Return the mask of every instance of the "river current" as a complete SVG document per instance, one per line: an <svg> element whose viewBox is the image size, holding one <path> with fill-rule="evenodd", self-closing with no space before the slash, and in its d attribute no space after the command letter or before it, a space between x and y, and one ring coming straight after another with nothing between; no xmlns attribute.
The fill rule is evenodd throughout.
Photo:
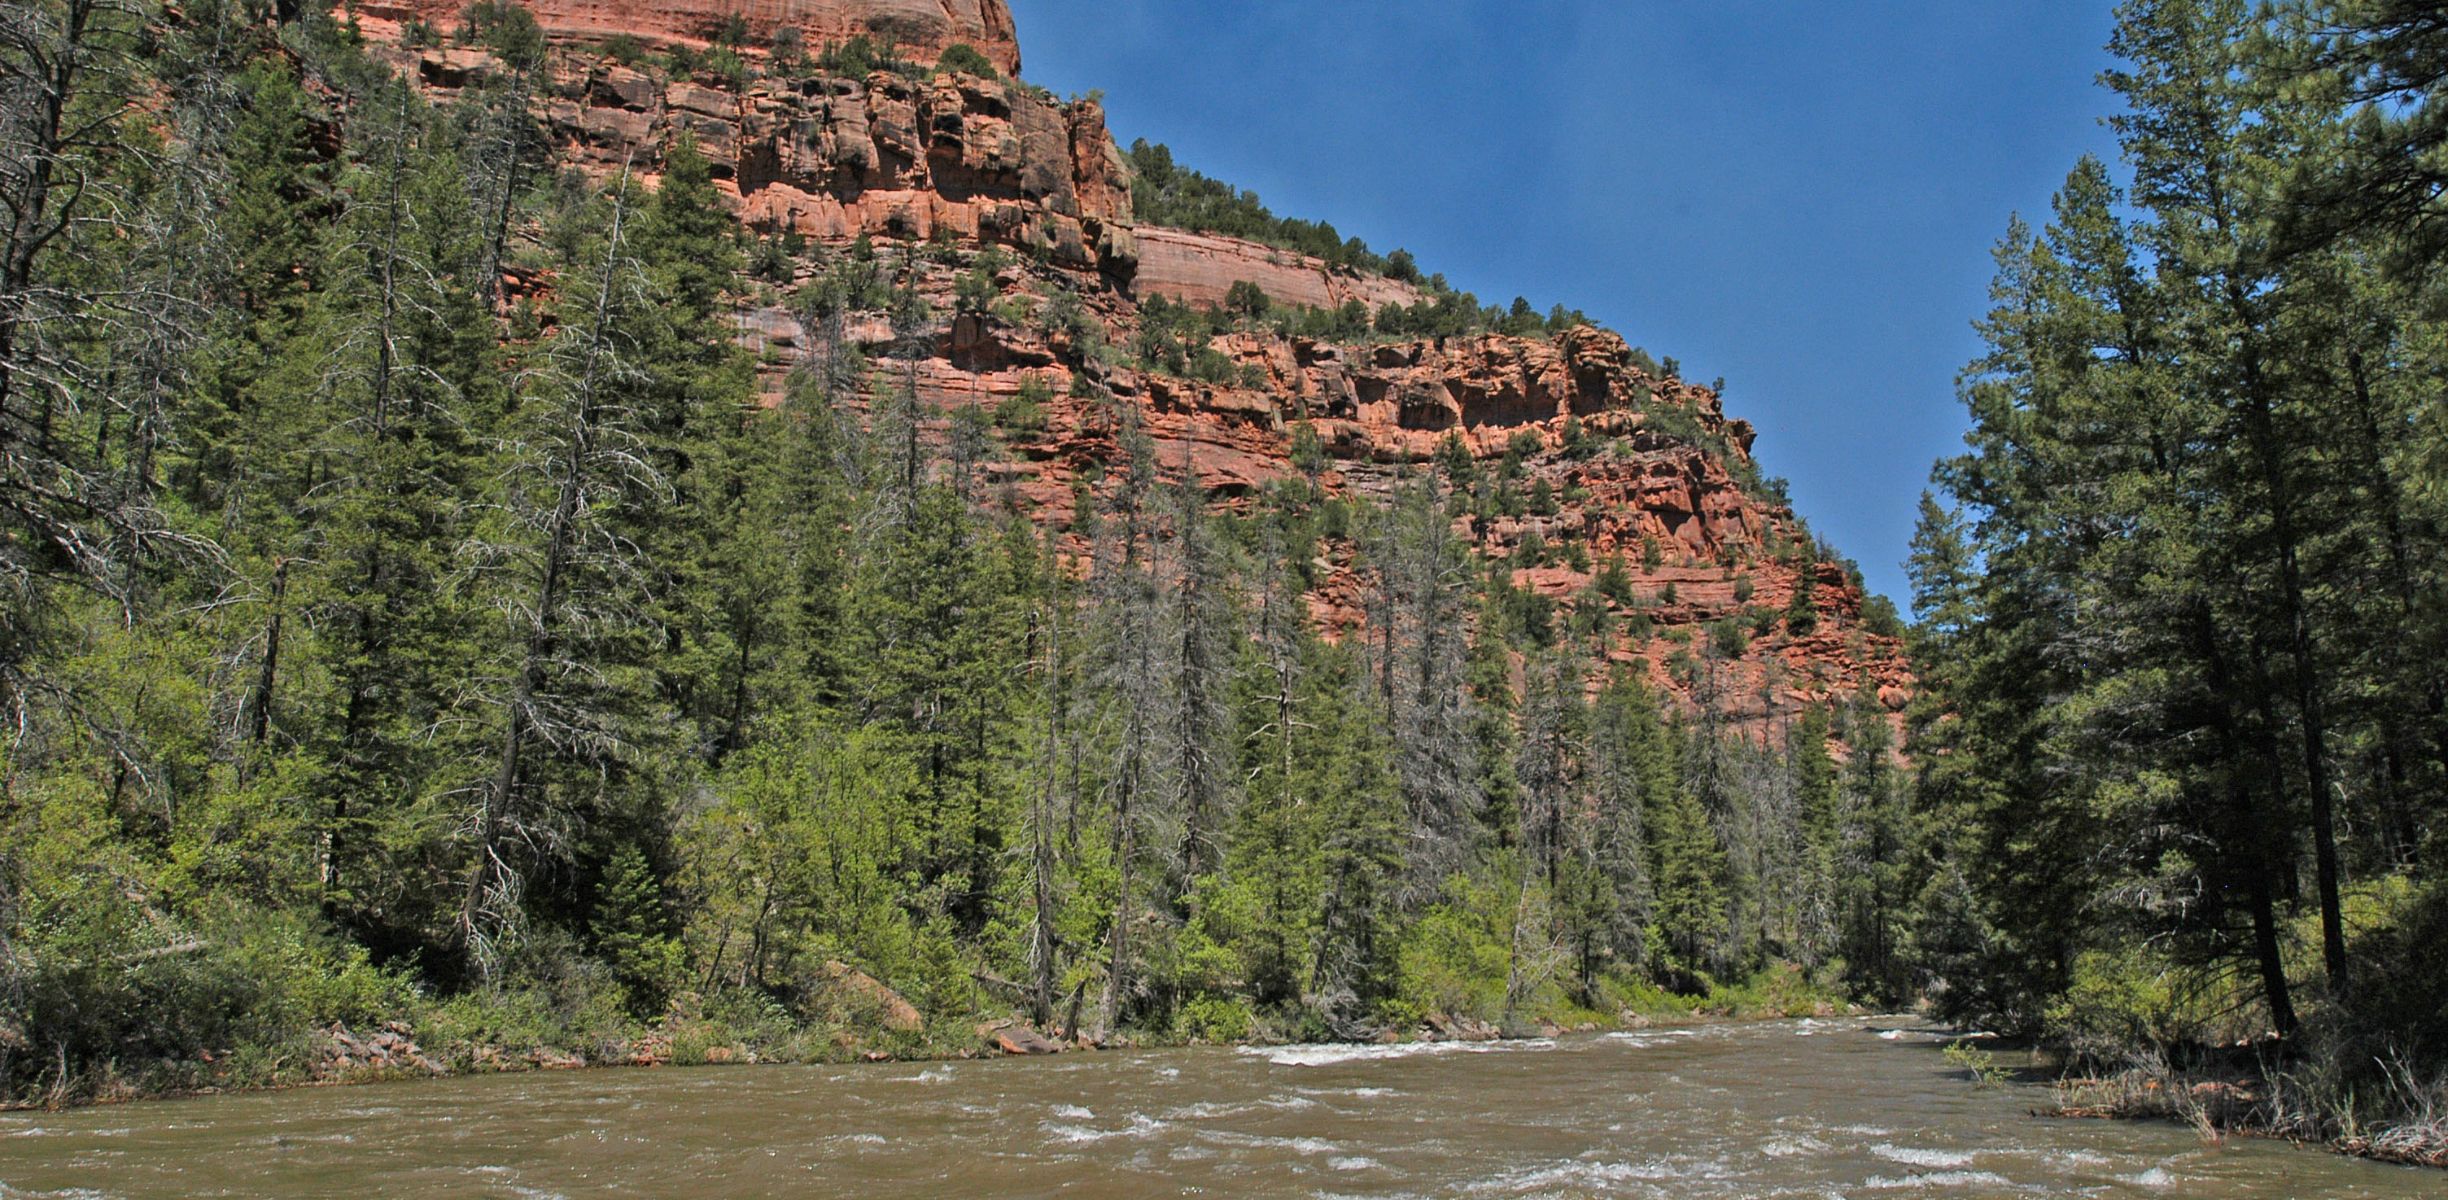
<svg viewBox="0 0 2448 1200"><path fill-rule="evenodd" d="M1175 1049L924 1064L580 1071L221 1096L54 1113L0 1113L0 1197L154 1198L767 1197L1862 1197L2448 1198L2448 1173L2387 1166L2259 1140L2208 1144L2177 1125L2036 1119L2046 1089L2016 1084L1979 1088L1939 1055L1943 1034L1890 1020L1837 1019L1730 1025L1497 1043Z"/></svg>

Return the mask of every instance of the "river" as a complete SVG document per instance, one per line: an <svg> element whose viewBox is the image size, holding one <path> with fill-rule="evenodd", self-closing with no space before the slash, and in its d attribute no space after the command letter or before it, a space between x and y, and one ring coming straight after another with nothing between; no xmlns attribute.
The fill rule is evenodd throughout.
<svg viewBox="0 0 2448 1200"><path fill-rule="evenodd" d="M1937 1032L1878 1020L1843 1019L1718 1026L1500 1043L1173 1049L1011 1060L840 1067L747 1067L538 1073L224 1096L71 1111L0 1113L0 1197L181 1198L671 1197L1270 1196L1990 1197L1994 1196L2448 1198L2448 1173L2388 1166L2258 1140L2209 1145L2174 1124L2033 1119L2048 1092L2028 1084L1978 1088L1941 1058Z"/></svg>

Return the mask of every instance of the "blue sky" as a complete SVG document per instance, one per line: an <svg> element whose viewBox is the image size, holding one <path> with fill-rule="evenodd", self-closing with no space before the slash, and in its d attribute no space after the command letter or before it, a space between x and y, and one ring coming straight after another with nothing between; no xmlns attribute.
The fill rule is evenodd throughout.
<svg viewBox="0 0 2448 1200"><path fill-rule="evenodd" d="M2108 95L2095 86L2111 24L2111 0L1618 0L1575 4L1534 0L1014 0L1027 78L1063 94L1103 89L1116 137L1167 142L1184 164L1259 193L1278 214L1328 220L1382 252L1401 246L1483 300L1576 306L1702 381L1724 376L1730 412L1758 423L1763 466L1789 479L1799 510L1899 603L1909 600L1901 566L1930 461L1961 446L1954 376L1979 350L1968 324L1986 307L1991 248L2014 211L2039 214L2082 152L2113 156Z"/></svg>

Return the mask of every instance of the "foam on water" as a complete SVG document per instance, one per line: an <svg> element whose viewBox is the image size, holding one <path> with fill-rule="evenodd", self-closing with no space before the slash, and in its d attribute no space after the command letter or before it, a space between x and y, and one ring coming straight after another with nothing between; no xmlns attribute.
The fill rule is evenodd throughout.
<svg viewBox="0 0 2448 1200"><path fill-rule="evenodd" d="M1613 1162L1583 1159L1515 1170L1471 1185L1467 1190L1477 1193L1522 1193L1547 1196L1561 1189L1594 1189L1629 1183L1660 1183L1710 1178L1720 1172L1724 1163L1678 1163L1663 1159Z"/></svg>
<svg viewBox="0 0 2448 1200"><path fill-rule="evenodd" d="M1903 1147L1883 1143L1872 1146L1870 1151L1879 1157L1908 1165L1937 1168L1957 1168L1970 1165L1977 1156L1972 1152Z"/></svg>
<svg viewBox="0 0 2448 1200"><path fill-rule="evenodd" d="M1864 1182L1862 1187L1869 1190L1893 1190L1944 1187L1976 1187L2010 1189L2015 1186L2010 1179L1992 1172L1955 1170L1918 1174L1902 1178L1875 1176Z"/></svg>
<svg viewBox="0 0 2448 1200"><path fill-rule="evenodd" d="M1317 1102L1305 1096L1293 1095L1275 1095L1243 1101L1205 1101L1179 1107L1164 1114L1169 1119L1206 1120L1264 1110L1295 1111L1317 1107Z"/></svg>
<svg viewBox="0 0 2448 1200"><path fill-rule="evenodd" d="M1139 1138L1148 1136L1169 1127L1171 1123L1141 1114L1132 1114L1126 1127L1115 1129L1098 1129L1081 1126L1046 1123L1042 1128L1059 1141L1075 1144L1095 1143L1117 1138Z"/></svg>
<svg viewBox="0 0 2448 1200"><path fill-rule="evenodd" d="M1337 1144L1320 1138L1308 1137L1290 1137L1250 1134L1219 1130L1200 1130L1198 1136L1203 1140L1217 1144L1243 1148L1283 1149L1306 1155L1326 1155L1336 1153L1340 1148Z"/></svg>
<svg viewBox="0 0 2448 1200"><path fill-rule="evenodd" d="M1442 1054L1551 1049L1556 1043L1544 1038L1514 1041L1371 1043L1331 1043L1278 1047L1242 1047L1237 1053L1264 1058L1274 1065L1304 1067L1328 1066L1351 1062L1380 1061Z"/></svg>

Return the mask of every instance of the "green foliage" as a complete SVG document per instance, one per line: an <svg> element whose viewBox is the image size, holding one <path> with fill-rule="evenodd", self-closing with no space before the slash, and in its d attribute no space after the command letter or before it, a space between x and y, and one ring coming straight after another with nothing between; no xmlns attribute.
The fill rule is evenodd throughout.
<svg viewBox="0 0 2448 1200"><path fill-rule="evenodd" d="M1448 886L1449 898L1426 911L1410 927L1399 954L1399 997L1420 1011L1487 1020L1503 1016L1511 928L1510 909L1501 888L1491 880L1459 879Z"/></svg>
<svg viewBox="0 0 2448 1200"><path fill-rule="evenodd" d="M1177 1016L1177 1035L1194 1042L1227 1043L1248 1039L1252 1029L1252 1015L1244 1003L1228 998L1202 994L1185 1003Z"/></svg>
<svg viewBox="0 0 2448 1200"><path fill-rule="evenodd" d="M915 74L914 66L898 57L897 49L888 41L880 42L861 33L827 48L817 59L817 68L825 74L846 76L862 79L879 71L907 74Z"/></svg>
<svg viewBox="0 0 2448 1200"><path fill-rule="evenodd" d="M1012 434L1025 436L1042 432L1047 424L1046 406L1053 400L1051 389L1040 376L1032 374L1024 377L1015 394L997 404L994 414L994 423Z"/></svg>
<svg viewBox="0 0 2448 1200"><path fill-rule="evenodd" d="M1268 312L1271 302L1265 291L1252 281L1236 281L1228 291L1225 303L1227 309L1252 319L1262 318Z"/></svg>
<svg viewBox="0 0 2448 1200"><path fill-rule="evenodd" d="M1133 172L1133 212L1141 221L1199 232L1221 233L1274 245L1356 270L1385 274L1388 261L1372 252L1357 238L1346 240L1329 224L1277 217L1253 193L1233 188L1176 164L1168 147L1140 140L1133 142L1126 155Z"/></svg>
<svg viewBox="0 0 2448 1200"><path fill-rule="evenodd" d="M2077 161L2042 219L2010 222L1995 251L1994 305L1978 325L1986 347L1958 388L1972 422L1966 452L1938 463L1914 541L1915 667L1929 694L1908 713L1924 830L1938 864L1911 937L1953 1015L2051 1036L2088 1066L2256 1039L2286 1077L2312 1080L2286 1101L2292 1136L2335 1136L2371 1115L2344 1097L2386 1094L2369 1062L2442 1062L2436 1012L2448 964L2407 937L2436 935L2437 835L2448 755L2435 662L2443 642L2440 456L2417 445L2440 352L2437 279L2409 267L2436 247L2438 190L2427 185L2442 113L2437 73L2407 68L2437 58L2438 36L2402 5L2317 5L2318 19L2221 0L2161 0L2121 7L2107 74L2123 166ZM1895 885L1864 880L1866 907L1887 910ZM1868 917L1860 941L1892 938L1891 919Z"/></svg>
<svg viewBox="0 0 2448 1200"><path fill-rule="evenodd" d="M465 20L475 39L504 62L520 69L533 69L542 63L546 50L544 36L531 11L514 0L478 0L465 10Z"/></svg>
<svg viewBox="0 0 2448 1200"><path fill-rule="evenodd" d="M2075 1061L2092 1066L2120 1067L2134 1053L2164 1052L2193 1038L2201 1029L2183 1012L2169 966L2135 946L2116 950L2088 951L2074 965L2065 991L2046 1013L2050 1035L2064 1044Z"/></svg>
<svg viewBox="0 0 2448 1200"><path fill-rule="evenodd" d="M990 80L1000 79L1001 75L991 61L975 48L965 43L953 43L942 52L935 66L936 72L950 72L974 76Z"/></svg>
<svg viewBox="0 0 2448 1200"><path fill-rule="evenodd" d="M1969 1074L1977 1087L1986 1088L1996 1086L2010 1078L2012 1072L1996 1064L1994 1053L1967 1040L1957 1040L1947 1044L1942 1052L1947 1062Z"/></svg>
<svg viewBox="0 0 2448 1200"><path fill-rule="evenodd" d="M0 345L0 409L54 422L0 470L0 706L12 714L0 792L0 1098L40 1100L289 1081L318 1068L328 1028L404 1023L455 1068L548 1055L625 1062L651 1037L686 1063L968 1049L976 1016L1015 1004L1050 1023L1074 997L1096 1031L1221 1040L1276 1033L1360 1038L1443 1014L1520 1021L1666 1002L1656 988L1789 948L1731 906L1782 886L1719 834L1771 814L1785 759L1745 760L1749 791L1702 769L1740 740L1713 726L1686 733L1626 669L1590 704L1581 667L1636 595L1621 555L1568 607L1475 558L1465 525L1588 504L1527 464L1603 444L1574 419L1555 444L1527 430L1485 468L1455 433L1425 470L1360 471L1344 490L1320 421L1285 429L1291 475L1221 504L1159 457L1135 393L1106 389L1122 359L1215 387L1268 388L1268 367L1227 354L1227 335L1261 329L1339 340L1567 331L1579 314L1482 307L1444 282L1186 172L1147 171L1151 212L1207 221L1411 282L1418 302L1297 309L1244 281L1214 310L1147 297L1124 346L1104 345L1116 291L1040 271L1006 296L1009 259L951 237L818 248L788 232L747 239L692 136L661 146L652 183L566 171L525 110L545 45L523 8L480 4L459 35L512 65L439 113L339 37L103 14L74 107L92 142L61 153L81 187L28 200L22 175L0 172L0 196L59 223L0 297L38 306ZM1048 447L1052 376L1028 370L1001 404L936 404L923 361L954 317L1030 326L1057 346L1082 425ZM996 427L1033 457L1061 450L1075 465L1068 527L1040 532L993 444ZM748 23L732 17L664 58L674 75L745 82ZM806 269L799 345L751 358L736 319ZM1847 930L1892 933L1895 865L1867 854L1867 895L1816 882L1810 903L1861 910ZM1841 839L1888 827L1901 791L1866 774L1832 783ZM1591 567L1579 539L1549 520L1520 533L1522 562ZM1367 619L1326 638L1315 622L1319 588L1352 580ZM888 46L854 38L825 54L832 72L909 71ZM1115 452L1083 471L1074 437L1110 437ZM955 46L941 69L990 75L981 55ZM646 62L636 39L611 39L611 59Z"/></svg>
<svg viewBox="0 0 2448 1200"><path fill-rule="evenodd" d="M633 1010L643 1015L659 1014L672 992L687 975L681 942L672 934L660 883L638 845L622 845L606 869L593 921L596 946L630 995Z"/></svg>

